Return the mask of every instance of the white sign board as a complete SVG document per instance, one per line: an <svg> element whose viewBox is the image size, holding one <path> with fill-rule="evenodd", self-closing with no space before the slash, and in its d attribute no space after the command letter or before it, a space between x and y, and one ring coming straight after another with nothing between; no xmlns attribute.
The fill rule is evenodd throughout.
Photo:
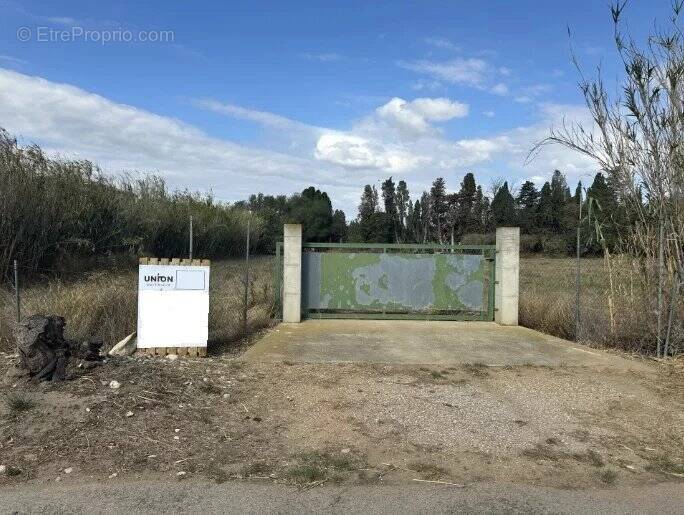
<svg viewBox="0 0 684 515"><path fill-rule="evenodd" d="M209 287L210 266L162 265L139 265L137 344L137 348L176 347L206 347L208 336Z"/></svg>

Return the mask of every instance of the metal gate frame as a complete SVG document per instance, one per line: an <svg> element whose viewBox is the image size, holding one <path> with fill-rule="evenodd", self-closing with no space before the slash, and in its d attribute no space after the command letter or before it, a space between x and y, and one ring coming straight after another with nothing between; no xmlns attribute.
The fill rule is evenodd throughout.
<svg viewBox="0 0 684 515"><path fill-rule="evenodd" d="M429 244L393 244L371 243L302 243L302 252L306 249L368 250L385 253L389 250L395 250L404 253L414 253L420 251L432 251L432 253L459 253L466 254L468 250L472 254L478 253L482 255L485 261L489 263L488 272L484 279L487 287L487 309L481 311L479 315L472 315L467 313L441 314L417 313L332 313L310 312L302 309L302 318L355 319L367 319L390 320L398 319L417 320L451 320L464 321L468 320L485 321L493 321L495 308L496 266L496 245L451 245ZM282 281L283 269L282 250L283 242L277 242L275 252L274 287L277 317L282 320Z"/></svg>

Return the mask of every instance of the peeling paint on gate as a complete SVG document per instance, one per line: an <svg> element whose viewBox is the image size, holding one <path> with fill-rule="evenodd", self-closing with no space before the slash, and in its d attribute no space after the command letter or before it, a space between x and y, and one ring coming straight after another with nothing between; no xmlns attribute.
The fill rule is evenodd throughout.
<svg viewBox="0 0 684 515"><path fill-rule="evenodd" d="M486 260L480 254L431 254L327 252L305 252L303 256L303 306L305 310L332 310L381 312L482 311L485 305L485 290L484 283Z"/></svg>

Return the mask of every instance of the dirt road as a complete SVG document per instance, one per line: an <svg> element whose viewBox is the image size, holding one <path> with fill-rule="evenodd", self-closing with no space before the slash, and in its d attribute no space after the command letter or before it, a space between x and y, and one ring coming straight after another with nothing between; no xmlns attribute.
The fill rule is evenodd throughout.
<svg viewBox="0 0 684 515"><path fill-rule="evenodd" d="M1 485L156 479L195 479L220 483L245 478L284 484L339 484L360 485L435 480L467 484L494 482L576 489L649 486L664 482L682 482L683 464L684 391L682 373L664 366L646 372L582 367L542 367L520 366L492 368L469 364L447 368L358 364L243 363L226 357L177 359L141 358L115 360L64 383L42 385L23 395L10 382L1 388L0 464L9 468L0 478ZM16 360L11 356L0 356L3 372ZM121 385L112 389L111 380Z"/></svg>

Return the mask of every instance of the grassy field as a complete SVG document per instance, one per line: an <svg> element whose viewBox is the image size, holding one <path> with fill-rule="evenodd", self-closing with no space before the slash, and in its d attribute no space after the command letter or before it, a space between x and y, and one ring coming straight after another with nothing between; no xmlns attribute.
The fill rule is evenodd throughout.
<svg viewBox="0 0 684 515"><path fill-rule="evenodd" d="M611 260L611 274L605 261L599 258L581 260L580 302L580 316L579 341L632 351L649 353L654 351L655 339L655 316L650 308L652 303L646 288L640 282L633 263L618 257ZM575 313L576 307L576 260L572 258L552 258L532 257L521 259L520 292L520 323L543 332L572 340L576 339Z"/></svg>
<svg viewBox="0 0 684 515"><path fill-rule="evenodd" d="M22 292L23 314L43 313L58 314L67 318L67 333L69 338L80 340L96 335L103 337L108 348L136 328L136 269L132 267L114 272L96 272L71 281L55 279L39 282ZM613 261L613 275L609 274L603 259L582 259L580 341L640 352L653 352L655 319L643 300L647 297L627 262ZM523 325L567 339L575 340L576 261L570 258L549 258L534 257L521 259L520 321ZM210 350L217 351L246 335L242 324L244 263L240 260L215 262L212 266L210 319ZM274 306L272 279L273 261L272 257L259 257L252 260L247 334L268 326ZM11 347L14 315L12 292L0 289L0 349Z"/></svg>
<svg viewBox="0 0 684 515"><path fill-rule="evenodd" d="M137 268L112 272L96 272L71 280L54 279L42 281L22 290L22 314L57 314L65 317L67 321L67 338L83 340L93 336L101 336L105 342L105 347L109 348L136 328L137 297ZM209 319L209 351L218 350L245 335L242 318L244 301L244 262L240 260L212 262L211 273L211 299ZM273 304L272 268L273 260L269 257L256 257L250 264L250 289L248 303L248 333L261 329L269 323ZM7 290L0 290L0 348L9 349L12 345L15 312L13 294Z"/></svg>

